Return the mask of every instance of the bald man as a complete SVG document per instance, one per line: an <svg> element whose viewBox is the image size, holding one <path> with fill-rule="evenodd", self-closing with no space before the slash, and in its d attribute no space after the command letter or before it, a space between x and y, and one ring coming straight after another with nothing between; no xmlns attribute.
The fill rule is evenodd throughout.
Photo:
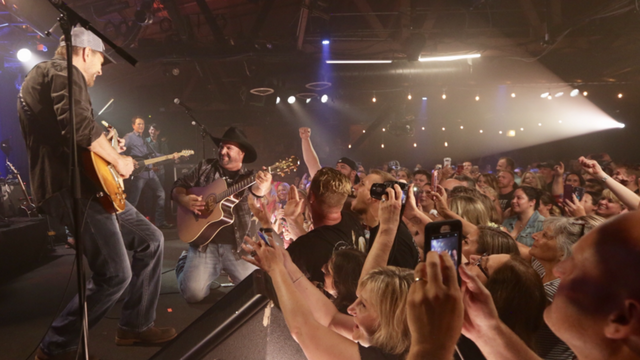
<svg viewBox="0 0 640 360"><path fill-rule="evenodd" d="M617 217L603 224L587 234L574 245L572 256L562 261L553 270L561 281L553 302L544 312L544 319L554 333L568 345L580 360L640 360L640 282L638 278L640 271L640 213L635 211ZM466 314L462 332L477 344L487 359L521 359L528 360L539 359L504 323L500 322L489 293L474 276L462 270L461 275L463 282L463 295Z"/></svg>

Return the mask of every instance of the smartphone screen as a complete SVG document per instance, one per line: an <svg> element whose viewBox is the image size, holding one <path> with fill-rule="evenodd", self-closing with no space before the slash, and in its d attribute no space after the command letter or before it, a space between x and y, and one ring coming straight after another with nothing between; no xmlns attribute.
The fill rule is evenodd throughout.
<svg viewBox="0 0 640 360"><path fill-rule="evenodd" d="M460 250L458 247L458 240L460 235L457 231L452 233L441 234L433 236L430 240L430 247L431 251L435 251L439 252L446 251L450 256L457 270L459 263L459 258L460 254L458 253Z"/></svg>
<svg viewBox="0 0 640 360"><path fill-rule="evenodd" d="M574 187L573 190L573 194L575 194L578 201L581 201L583 197L585 192L585 188L581 187Z"/></svg>
<svg viewBox="0 0 640 360"><path fill-rule="evenodd" d="M434 251L441 252L446 251L451 258L457 271L461 261L462 241L462 223L458 220L447 220L443 221L431 222L425 226L425 245L426 251Z"/></svg>

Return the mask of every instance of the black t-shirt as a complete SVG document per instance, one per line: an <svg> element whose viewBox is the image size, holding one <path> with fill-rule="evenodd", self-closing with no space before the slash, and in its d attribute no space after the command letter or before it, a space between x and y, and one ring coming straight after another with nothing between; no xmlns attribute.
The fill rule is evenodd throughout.
<svg viewBox="0 0 640 360"><path fill-rule="evenodd" d="M389 257L387 265L411 269L415 269L419 261L419 254L418 249L409 230L403 222L400 222ZM367 253L372 248L379 230L379 225L370 229L370 234L369 241L367 245Z"/></svg>
<svg viewBox="0 0 640 360"><path fill-rule="evenodd" d="M373 346L367 347L361 346L363 345L358 344L358 348L361 360L399 360L403 359L403 355L398 355L386 353L380 349Z"/></svg>
<svg viewBox="0 0 640 360"><path fill-rule="evenodd" d="M233 224L223 227L216 235L211 242L216 244L220 244L235 245L236 243L235 233ZM233 185L236 181L239 175L240 171L230 171L224 168L221 168L222 173L227 179L227 188Z"/></svg>
<svg viewBox="0 0 640 360"><path fill-rule="evenodd" d="M334 225L327 225L319 227L300 237L291 244L287 249L293 261L300 269L304 273L308 276L311 281L324 282L324 276L322 270L322 266L328 262L332 255L336 244L341 241L358 248L359 243L364 241L364 232L359 220L356 215L348 211L341 211L342 220Z"/></svg>
<svg viewBox="0 0 640 360"><path fill-rule="evenodd" d="M504 212L505 211L511 207L511 202L514 196L515 189L512 190L512 191L506 194L499 194L498 197L502 211Z"/></svg>

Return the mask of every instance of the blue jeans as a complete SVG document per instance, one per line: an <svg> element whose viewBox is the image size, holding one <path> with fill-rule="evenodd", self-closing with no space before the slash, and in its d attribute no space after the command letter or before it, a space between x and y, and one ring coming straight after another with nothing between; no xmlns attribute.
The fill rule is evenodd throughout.
<svg viewBox="0 0 640 360"><path fill-rule="evenodd" d="M210 292L210 284L219 276L222 269L229 275L234 284L238 284L240 282L257 268L253 265L241 259L237 260L235 254L234 246L229 244L217 244L209 243L205 251L199 251L197 247L189 246L186 259L181 258L176 266L176 271L179 289L182 295L188 303L193 303L198 302L205 298Z"/></svg>
<svg viewBox="0 0 640 360"><path fill-rule="evenodd" d="M155 199L156 212L155 221L156 225L160 225L165 224L164 208L165 204L165 191L160 181L153 171L144 171L133 178L125 184L126 199L135 207L138 203L143 188L146 184L153 195Z"/></svg>
<svg viewBox="0 0 640 360"><path fill-rule="evenodd" d="M86 209L82 232L84 247L84 254L92 274L86 285L86 297L89 329L95 326L113 306L123 293L125 294L119 325L123 329L138 332L153 326L160 287L163 252L163 234L130 204L117 216L107 213L97 201L82 200L82 208ZM81 325L78 314L79 303L77 295L53 323L45 336L41 345L44 352L51 356L74 349L78 346ZM56 195L44 206L46 213L57 218L71 230L75 230L71 217L71 197L67 195ZM127 250L134 252L130 263Z"/></svg>

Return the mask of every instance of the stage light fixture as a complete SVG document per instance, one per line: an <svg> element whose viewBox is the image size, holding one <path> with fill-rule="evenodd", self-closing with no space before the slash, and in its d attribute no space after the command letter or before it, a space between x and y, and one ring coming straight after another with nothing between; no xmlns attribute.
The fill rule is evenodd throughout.
<svg viewBox="0 0 640 360"><path fill-rule="evenodd" d="M555 94L555 97L560 97L564 95L564 92L559 92Z"/></svg>
<svg viewBox="0 0 640 360"><path fill-rule="evenodd" d="M584 95L586 97L588 94L587 90L586 92L585 90L583 93L583 97Z"/></svg>
<svg viewBox="0 0 640 360"><path fill-rule="evenodd" d="M578 89L574 89L570 92L570 96L573 97L577 97L575 96L579 95L579 91Z"/></svg>
<svg viewBox="0 0 640 360"><path fill-rule="evenodd" d="M309 98L305 100L307 101L306 102L307 104L310 103L311 99Z"/></svg>
<svg viewBox="0 0 640 360"><path fill-rule="evenodd" d="M480 133L483 133L483 130L479 130Z"/></svg>
<svg viewBox="0 0 640 360"><path fill-rule="evenodd" d="M620 92L618 95L618 98L622 98L623 96L622 92L621 94Z"/></svg>
<svg viewBox="0 0 640 360"><path fill-rule="evenodd" d="M618 122L617 125L618 128L625 128L625 124L623 123Z"/></svg>
<svg viewBox="0 0 640 360"><path fill-rule="evenodd" d="M322 39L322 44L325 45L326 45L330 44L330 40L326 39L324 39L323 41Z"/></svg>
<svg viewBox="0 0 640 360"><path fill-rule="evenodd" d="M500 131L499 130L499 134L502 134L504 132Z"/></svg>
<svg viewBox="0 0 640 360"><path fill-rule="evenodd" d="M472 54L458 55L446 56L424 57L425 58L421 57L418 59L420 62L439 61L451 61L464 59L468 59L477 58L481 57L481 54L477 53Z"/></svg>
<svg viewBox="0 0 640 360"><path fill-rule="evenodd" d="M546 98L549 100L552 100L553 97L550 95Z"/></svg>
<svg viewBox="0 0 640 360"><path fill-rule="evenodd" d="M562 120L559 120L559 123L562 123Z"/></svg>
<svg viewBox="0 0 640 360"><path fill-rule="evenodd" d="M351 145L350 143L348 146L348 147L350 150L352 146Z"/></svg>
<svg viewBox="0 0 640 360"><path fill-rule="evenodd" d="M325 94L321 96L321 101L322 103L326 103L328 100L328 95Z"/></svg>
<svg viewBox="0 0 640 360"><path fill-rule="evenodd" d="M374 94L372 100L372 102L376 103L375 102L377 101L375 93Z"/></svg>
<svg viewBox="0 0 640 360"><path fill-rule="evenodd" d="M417 143L414 143L413 146L416 147L417 147Z"/></svg>
<svg viewBox="0 0 640 360"><path fill-rule="evenodd" d="M524 131L524 128L520 128L520 131Z"/></svg>
<svg viewBox="0 0 640 360"><path fill-rule="evenodd" d="M422 97L422 100L425 101L427 100L427 97Z"/></svg>
<svg viewBox="0 0 640 360"><path fill-rule="evenodd" d="M361 132L366 133L366 130L364 130Z"/></svg>
<svg viewBox="0 0 640 360"><path fill-rule="evenodd" d="M384 148L384 144L381 144L381 148Z"/></svg>
<svg viewBox="0 0 640 360"><path fill-rule="evenodd" d="M382 131L385 132L387 130L384 128L382 128Z"/></svg>
<svg viewBox="0 0 640 360"><path fill-rule="evenodd" d="M444 128L443 126L442 131L445 131L445 127Z"/></svg>
<svg viewBox="0 0 640 360"><path fill-rule="evenodd" d="M448 142L445 142L444 145L446 147L448 147Z"/></svg>
<svg viewBox="0 0 640 360"><path fill-rule="evenodd" d="M548 92L544 92L546 93L542 93L541 96L540 94L541 98L546 98L551 94Z"/></svg>
<svg viewBox="0 0 640 360"><path fill-rule="evenodd" d="M464 127L462 126L460 126L460 129L464 129Z"/></svg>
<svg viewBox="0 0 640 360"><path fill-rule="evenodd" d="M443 88L442 97L443 100L447 98L446 92Z"/></svg>
<svg viewBox="0 0 640 360"><path fill-rule="evenodd" d="M542 126L542 124L540 123L538 123L538 126Z"/></svg>
<svg viewBox="0 0 640 360"><path fill-rule="evenodd" d="M18 60L22 62L26 62L30 60L32 56L32 52L28 49L26 48L22 48L17 52L17 56Z"/></svg>
<svg viewBox="0 0 640 360"><path fill-rule="evenodd" d="M516 97L516 94L515 93L511 93L511 97L514 98Z"/></svg>
<svg viewBox="0 0 640 360"><path fill-rule="evenodd" d="M516 133L515 130L509 130L507 134L508 137L515 137Z"/></svg>
<svg viewBox="0 0 640 360"><path fill-rule="evenodd" d="M295 103L296 100L295 96L291 95L293 96L289 96L287 101L290 105L291 104Z"/></svg>
<svg viewBox="0 0 640 360"><path fill-rule="evenodd" d="M409 101L410 99L411 101L412 97L411 92L410 94L409 92L407 97Z"/></svg>
<svg viewBox="0 0 640 360"><path fill-rule="evenodd" d="M476 95L475 100L477 101L481 100L480 99L479 95Z"/></svg>
<svg viewBox="0 0 640 360"><path fill-rule="evenodd" d="M278 95L276 98L276 104L279 104L281 99L280 98Z"/></svg>
<svg viewBox="0 0 640 360"><path fill-rule="evenodd" d="M381 64L392 63L392 60L326 60L325 63L328 64Z"/></svg>
<svg viewBox="0 0 640 360"><path fill-rule="evenodd" d="M420 128L424 131L425 129L425 127Z"/></svg>

